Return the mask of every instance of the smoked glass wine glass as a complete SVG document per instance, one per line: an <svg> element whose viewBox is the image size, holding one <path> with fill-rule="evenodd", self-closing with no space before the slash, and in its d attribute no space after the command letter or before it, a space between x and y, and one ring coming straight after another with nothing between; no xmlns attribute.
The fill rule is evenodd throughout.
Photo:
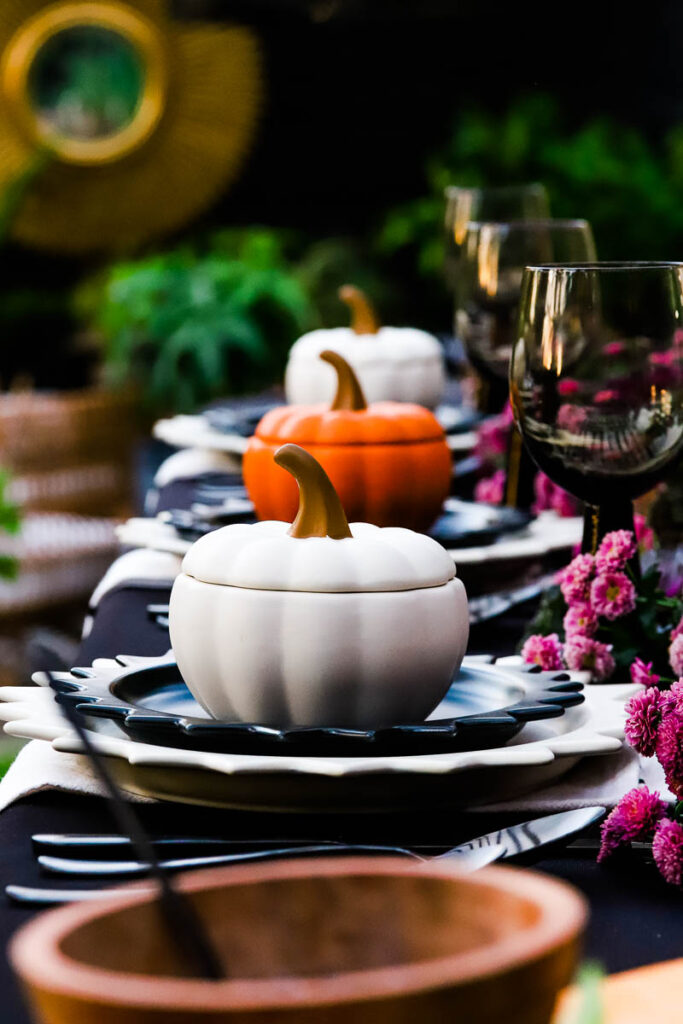
<svg viewBox="0 0 683 1024"><path fill-rule="evenodd" d="M545 186L539 183L527 183L515 185L486 187L448 186L444 193L446 201L444 223L445 236L444 265L446 280L452 291L456 292L458 267L468 223L474 221L501 222L546 219L550 216L549 199Z"/></svg>
<svg viewBox="0 0 683 1024"><path fill-rule="evenodd" d="M510 394L515 418L534 461L553 481L587 503L583 548L593 554L605 533L617 528L633 529L632 500L648 491L668 474L683 451L683 263L609 263L591 262L561 265L533 265L525 270L510 375Z"/></svg>
<svg viewBox="0 0 683 1024"><path fill-rule="evenodd" d="M515 332L524 269L526 265L591 260L597 258L590 224L584 220L547 219L509 222L469 222L463 244L456 317L459 336L463 339L468 358L483 380L481 404L485 412L499 412L507 400L509 366Z"/></svg>

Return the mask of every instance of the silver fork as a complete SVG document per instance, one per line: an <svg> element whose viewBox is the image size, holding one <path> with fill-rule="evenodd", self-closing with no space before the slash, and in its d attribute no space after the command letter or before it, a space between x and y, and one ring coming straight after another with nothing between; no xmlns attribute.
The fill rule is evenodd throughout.
<svg viewBox="0 0 683 1024"><path fill-rule="evenodd" d="M326 845L268 850L201 858L185 858L160 862L163 870L180 870L215 865L221 865L322 854L342 855L347 853L398 856L406 857L420 863L435 861L447 861L462 873L470 873L501 858L505 851L503 846L492 845L469 850L452 850L434 857L425 857L405 848L367 845ZM44 856L37 859L47 873L94 878L113 877L138 878L148 873L149 865L141 861L118 862L80 861ZM120 893L128 891L115 887L100 889L57 889L16 885L8 885L5 889L6 895L11 902L27 905L49 905L106 898L116 898ZM136 886L137 890L151 893L157 890L150 887Z"/></svg>

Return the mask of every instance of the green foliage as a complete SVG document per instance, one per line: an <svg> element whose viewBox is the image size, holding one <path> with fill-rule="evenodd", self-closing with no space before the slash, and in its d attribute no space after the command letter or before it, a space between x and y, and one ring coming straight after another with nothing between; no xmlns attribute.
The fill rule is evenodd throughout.
<svg viewBox="0 0 683 1024"><path fill-rule="evenodd" d="M519 645L520 649L527 638L532 635L537 634L547 635L551 633L557 633L561 636L563 619L567 609L559 586L552 586L545 591L534 618L529 622L526 632Z"/></svg>
<svg viewBox="0 0 683 1024"><path fill-rule="evenodd" d="M16 755L16 751L6 754L0 754L0 779L2 779L15 759Z"/></svg>
<svg viewBox="0 0 683 1024"><path fill-rule="evenodd" d="M389 214L379 240L385 254L410 246L420 272L427 276L440 272L442 260L443 189L449 185L501 185L535 181L544 182L549 192L553 217L584 217L592 223L600 259L674 259L683 244L683 125L673 130L660 147L650 143L638 130L621 125L607 117L595 117L577 128L568 129L556 100L544 94L516 99L502 116L476 108L460 114L444 150L427 164L428 195Z"/></svg>
<svg viewBox="0 0 683 1024"><path fill-rule="evenodd" d="M11 534L15 534L19 531L20 521L18 508L6 497L6 489L9 477L6 471L0 469L0 531ZM0 578L11 579L15 578L17 570L15 559L0 552Z"/></svg>
<svg viewBox="0 0 683 1024"><path fill-rule="evenodd" d="M83 290L79 297L80 315L86 315L104 338L105 373L113 383L135 382L152 408L186 411L218 396L255 390L271 384L281 376L290 345L314 321L311 306L299 281L287 268L281 239L270 231L255 229L248 231L225 231L213 235L205 246L184 247L113 267L100 287Z"/></svg>
<svg viewBox="0 0 683 1024"><path fill-rule="evenodd" d="M6 184L3 191L0 195L0 242L4 242L10 233L13 221L31 187L51 162L51 157L47 150L40 150L34 157L30 159L22 171Z"/></svg>
<svg viewBox="0 0 683 1024"><path fill-rule="evenodd" d="M368 248L357 241L346 238L328 238L305 247L296 265L296 275L315 309L318 325L327 327L344 326L349 322L348 308L338 299L338 290L343 284L353 283L368 295L381 318L385 315L391 316L397 301L396 291L388 283L389 274L382 274L377 262L368 253Z"/></svg>

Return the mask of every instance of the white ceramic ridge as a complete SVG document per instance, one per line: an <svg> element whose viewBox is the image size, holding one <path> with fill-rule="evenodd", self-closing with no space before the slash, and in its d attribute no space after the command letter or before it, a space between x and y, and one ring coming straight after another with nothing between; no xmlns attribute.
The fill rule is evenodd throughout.
<svg viewBox="0 0 683 1024"><path fill-rule="evenodd" d="M352 537L341 539L314 536L302 538L290 537L291 524L277 521L262 521L251 524L230 524L215 530L198 539L184 557L181 571L199 581L219 585L271 591L297 591L340 594L413 590L443 586L455 577L455 567L452 559L443 547L426 535L398 527L380 527L367 523L350 523Z"/></svg>
<svg viewBox="0 0 683 1024"><path fill-rule="evenodd" d="M386 326L369 335L358 335L352 328L344 327L316 330L302 336L291 348L285 375L285 391L288 403L304 405L331 402L335 394L336 382L334 370L319 358L321 352L327 349L337 352L353 367L368 403L383 401L411 402L431 408L436 407L443 396L446 380L442 347L435 337L418 329Z"/></svg>

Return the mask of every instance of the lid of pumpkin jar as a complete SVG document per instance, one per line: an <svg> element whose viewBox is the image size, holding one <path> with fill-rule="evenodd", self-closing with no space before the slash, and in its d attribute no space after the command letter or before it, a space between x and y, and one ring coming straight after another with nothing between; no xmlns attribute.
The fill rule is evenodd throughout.
<svg viewBox="0 0 683 1024"><path fill-rule="evenodd" d="M351 366L340 354L327 349L318 355L321 359L333 366L337 374L337 391L331 406L321 405L302 406L286 405L271 410L260 420L254 435L269 442L289 442L301 445L370 445L412 443L445 439L445 434L441 424L429 410L416 404L399 402L378 402L368 405L357 377Z"/></svg>
<svg viewBox="0 0 683 1024"><path fill-rule="evenodd" d="M295 445L287 444L275 454L276 461L296 477L300 492L299 511L294 524L269 521L252 524L233 524L207 534L194 543L183 559L182 572L204 583L249 589L322 593L355 593L402 591L442 586L455 577L455 565L445 549L429 537L403 528L382 528L365 523L348 524L337 494L321 466L309 453Z"/></svg>

